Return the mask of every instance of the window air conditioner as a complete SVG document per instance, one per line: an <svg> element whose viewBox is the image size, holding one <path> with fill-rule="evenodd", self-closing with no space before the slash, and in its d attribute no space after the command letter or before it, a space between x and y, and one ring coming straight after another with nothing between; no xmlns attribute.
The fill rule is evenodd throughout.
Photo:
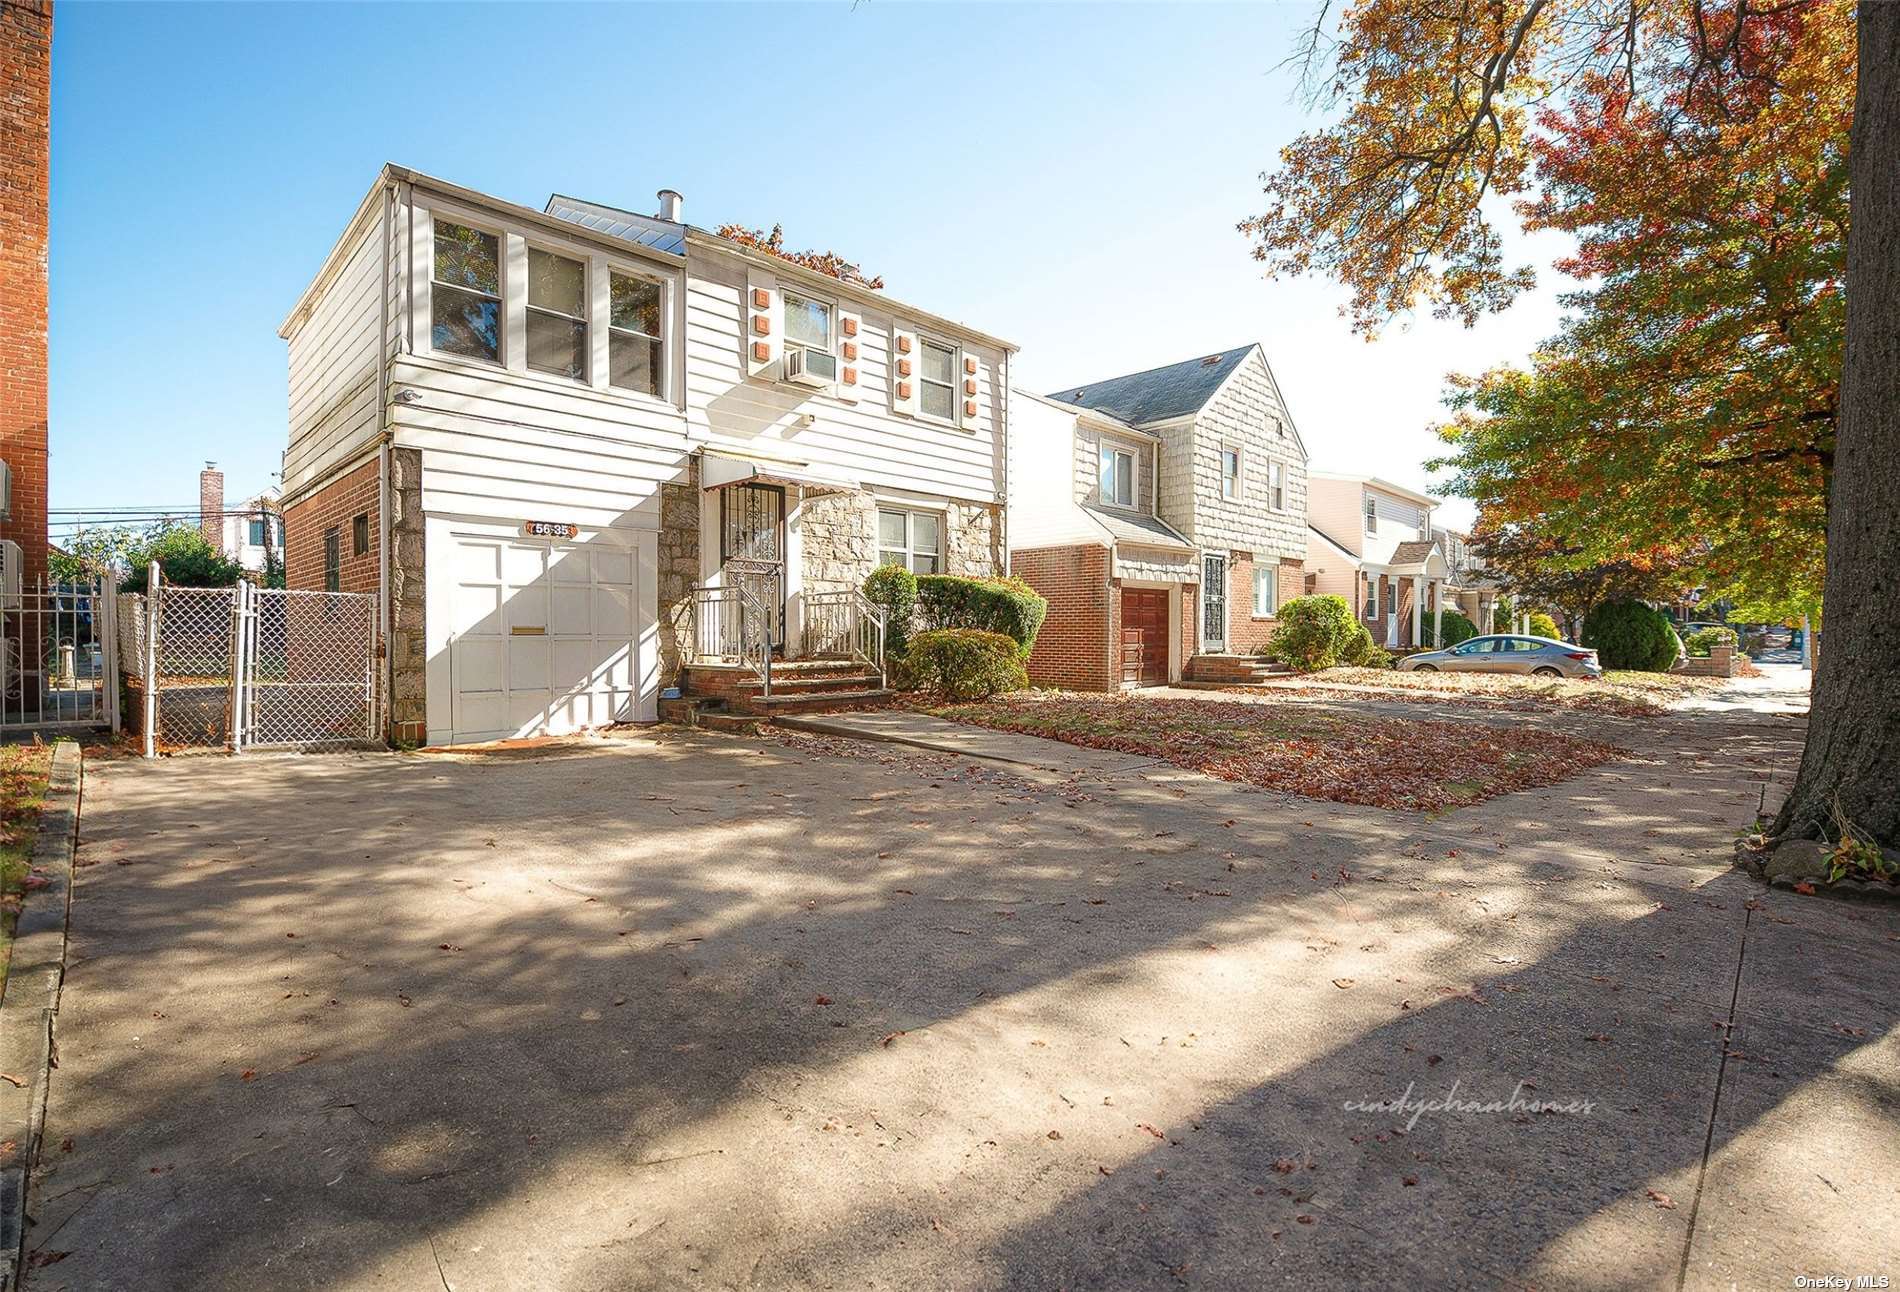
<svg viewBox="0 0 1900 1292"><path fill-rule="evenodd" d="M784 357L784 380L789 383L813 387L829 387L835 382L837 375L837 360L834 355L795 347L788 349Z"/></svg>
<svg viewBox="0 0 1900 1292"><path fill-rule="evenodd" d="M20 545L12 540L0 541L0 596L9 605L17 606L22 592L22 580L23 558Z"/></svg>

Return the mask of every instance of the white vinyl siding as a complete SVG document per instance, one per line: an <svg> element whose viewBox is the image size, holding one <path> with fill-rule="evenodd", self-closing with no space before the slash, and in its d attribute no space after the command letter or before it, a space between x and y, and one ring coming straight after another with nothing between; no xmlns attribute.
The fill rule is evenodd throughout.
<svg viewBox="0 0 1900 1292"><path fill-rule="evenodd" d="M288 441L282 465L286 490L308 483L366 450L378 431L380 396L377 383L377 331L384 311L378 300L382 274L383 211L378 197L366 213L346 231L325 286L288 330ZM401 284L391 274L389 307L392 312L401 299Z"/></svg>

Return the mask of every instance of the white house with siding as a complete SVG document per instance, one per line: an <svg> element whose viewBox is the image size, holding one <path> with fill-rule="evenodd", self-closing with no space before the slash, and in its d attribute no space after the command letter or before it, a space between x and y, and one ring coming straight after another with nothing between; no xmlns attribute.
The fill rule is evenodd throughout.
<svg viewBox="0 0 1900 1292"><path fill-rule="evenodd" d="M558 195L536 210L393 165L385 167L280 331L289 346L289 433L282 478L290 586L360 589L377 597L383 632L391 736L442 744L561 732L656 717L661 690L695 667L729 665L739 638L783 664L817 653L841 631L864 573L890 559L922 572L1003 572L1009 342L684 223L678 194L663 190L654 216Z"/></svg>
<svg viewBox="0 0 1900 1292"><path fill-rule="evenodd" d="M1432 515L1439 499L1372 475L1312 471L1308 479L1308 528L1306 569L1315 593L1339 595L1352 605L1376 642L1393 650L1431 644L1426 618L1446 601L1443 587L1451 572L1443 551L1433 537Z"/></svg>

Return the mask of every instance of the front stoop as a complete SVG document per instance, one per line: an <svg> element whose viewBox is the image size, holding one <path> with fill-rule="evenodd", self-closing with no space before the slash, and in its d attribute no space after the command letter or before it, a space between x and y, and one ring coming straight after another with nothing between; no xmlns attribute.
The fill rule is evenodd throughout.
<svg viewBox="0 0 1900 1292"><path fill-rule="evenodd" d="M788 713L808 713L883 707L895 700L895 693L882 685L877 673L854 661L800 660L773 663L771 695L766 695L761 680L744 666L692 664L681 671L682 701L662 704L696 703L701 718L718 713L755 720Z"/></svg>
<svg viewBox="0 0 1900 1292"><path fill-rule="evenodd" d="M1237 684L1256 684L1264 682L1271 676L1291 671L1287 665L1256 655L1218 654L1203 653L1192 656L1186 664L1183 675L1184 684L1232 685Z"/></svg>

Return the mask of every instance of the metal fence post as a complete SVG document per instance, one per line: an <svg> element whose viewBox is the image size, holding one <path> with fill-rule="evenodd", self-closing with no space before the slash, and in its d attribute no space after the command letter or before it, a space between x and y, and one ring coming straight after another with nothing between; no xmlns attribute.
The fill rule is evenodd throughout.
<svg viewBox="0 0 1900 1292"><path fill-rule="evenodd" d="M94 634L100 638L101 662L101 679L110 727L115 736L123 730L120 700L120 670L117 607L116 595L106 592L108 579L101 577L94 584L95 622L103 624L103 628Z"/></svg>
<svg viewBox="0 0 1900 1292"><path fill-rule="evenodd" d="M156 733L158 710L158 637L160 629L161 573L159 563L155 560L149 563L145 613L144 710L144 758L156 758Z"/></svg>
<svg viewBox="0 0 1900 1292"><path fill-rule="evenodd" d="M241 753L243 744L244 700L243 682L245 673L247 599L249 584L241 579L235 587L232 599L229 654L231 675L229 697L228 742L232 753Z"/></svg>

